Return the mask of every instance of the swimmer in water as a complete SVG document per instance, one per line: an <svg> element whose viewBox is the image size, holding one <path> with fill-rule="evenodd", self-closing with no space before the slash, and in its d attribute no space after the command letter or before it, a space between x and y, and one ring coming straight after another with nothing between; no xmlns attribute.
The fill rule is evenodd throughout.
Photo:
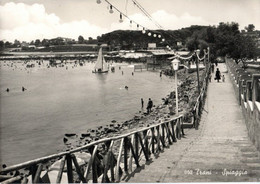
<svg viewBox="0 0 260 184"><path fill-rule="evenodd" d="M9 88L8 89L7 87L6 92L9 92Z"/></svg>
<svg viewBox="0 0 260 184"><path fill-rule="evenodd" d="M124 86L126 87L124 88L128 90L128 86Z"/></svg>
<svg viewBox="0 0 260 184"><path fill-rule="evenodd" d="M22 91L28 90L26 88L22 87Z"/></svg>

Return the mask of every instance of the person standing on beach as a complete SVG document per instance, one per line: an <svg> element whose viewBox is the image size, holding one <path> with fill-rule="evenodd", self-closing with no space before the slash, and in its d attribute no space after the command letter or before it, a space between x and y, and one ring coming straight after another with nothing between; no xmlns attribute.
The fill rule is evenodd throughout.
<svg viewBox="0 0 260 184"><path fill-rule="evenodd" d="M151 111L153 104L152 100L150 99L152 98L149 98L147 106L147 113L149 114Z"/></svg>
<svg viewBox="0 0 260 184"><path fill-rule="evenodd" d="M215 76L215 81L216 79L218 83L221 78L221 74L219 70L219 68L217 68Z"/></svg>

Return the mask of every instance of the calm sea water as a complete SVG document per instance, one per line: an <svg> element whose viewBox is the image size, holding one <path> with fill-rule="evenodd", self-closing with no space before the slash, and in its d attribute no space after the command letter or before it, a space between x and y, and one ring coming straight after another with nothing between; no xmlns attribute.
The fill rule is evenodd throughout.
<svg viewBox="0 0 260 184"><path fill-rule="evenodd" d="M130 119L141 110L140 98L143 98L146 106L149 97L153 99L155 105L161 104L161 98L165 97L174 87L174 80L164 76L160 79L159 72L153 72L144 70L132 73L134 70L133 65L125 64L115 64L115 73L99 74L94 74L91 72L94 67L94 63L87 63L83 66L78 66L73 68L73 64L68 64L68 69L65 67L51 68L47 68L46 65L37 66L28 70L22 62L13 61L13 67L10 60L5 63L1 61L1 76L0 81L1 97L0 101L1 112L0 116L1 124L1 142L0 149L1 163L6 163L7 165L16 164L21 162L55 153L63 148L63 137L65 133L84 133L87 129L102 125L109 124L112 120L123 121ZM28 90L22 92L22 85ZM9 88L11 92L4 91ZM124 88L128 85L128 91Z"/></svg>

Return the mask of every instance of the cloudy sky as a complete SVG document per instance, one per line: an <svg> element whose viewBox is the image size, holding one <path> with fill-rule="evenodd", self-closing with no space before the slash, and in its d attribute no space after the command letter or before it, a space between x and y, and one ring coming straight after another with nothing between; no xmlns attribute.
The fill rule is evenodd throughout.
<svg viewBox="0 0 260 184"><path fill-rule="evenodd" d="M113 15L109 13L109 5L105 0L101 0L102 4L97 4L95 0L4 0L0 0L0 40L13 41L17 39L21 41L29 41L37 39L50 38L54 38L59 36L77 39L80 34L85 38L91 37L95 38L100 35L118 29L136 29L136 25L130 26L129 20L125 19L123 23L119 23L119 13L114 11ZM165 29L178 29L192 25L218 25L219 22L238 22L241 30L249 24L254 24L257 30L260 30L260 0L137 0L153 18L157 22ZM129 17L143 26L150 29L157 29L156 25L147 18L144 15L134 4L132 0L107 0L112 4Z"/></svg>

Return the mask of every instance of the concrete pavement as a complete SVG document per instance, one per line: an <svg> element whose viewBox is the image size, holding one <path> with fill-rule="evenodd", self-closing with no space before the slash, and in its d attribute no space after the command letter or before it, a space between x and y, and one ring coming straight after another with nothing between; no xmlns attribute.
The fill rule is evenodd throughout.
<svg viewBox="0 0 260 184"><path fill-rule="evenodd" d="M226 71L226 64L219 64L218 68L220 69L221 73L225 75L226 81L218 83L214 79L214 75L212 75L212 81L209 85L207 98L201 120L199 130L191 129L185 131L186 137L175 143L168 148L164 149L164 153L160 153L159 158L153 159L151 163L145 165L130 177L121 182L139 183L172 182L219 182L260 181L260 155L249 139L242 112L236 100L231 82L227 73L222 73Z"/></svg>

